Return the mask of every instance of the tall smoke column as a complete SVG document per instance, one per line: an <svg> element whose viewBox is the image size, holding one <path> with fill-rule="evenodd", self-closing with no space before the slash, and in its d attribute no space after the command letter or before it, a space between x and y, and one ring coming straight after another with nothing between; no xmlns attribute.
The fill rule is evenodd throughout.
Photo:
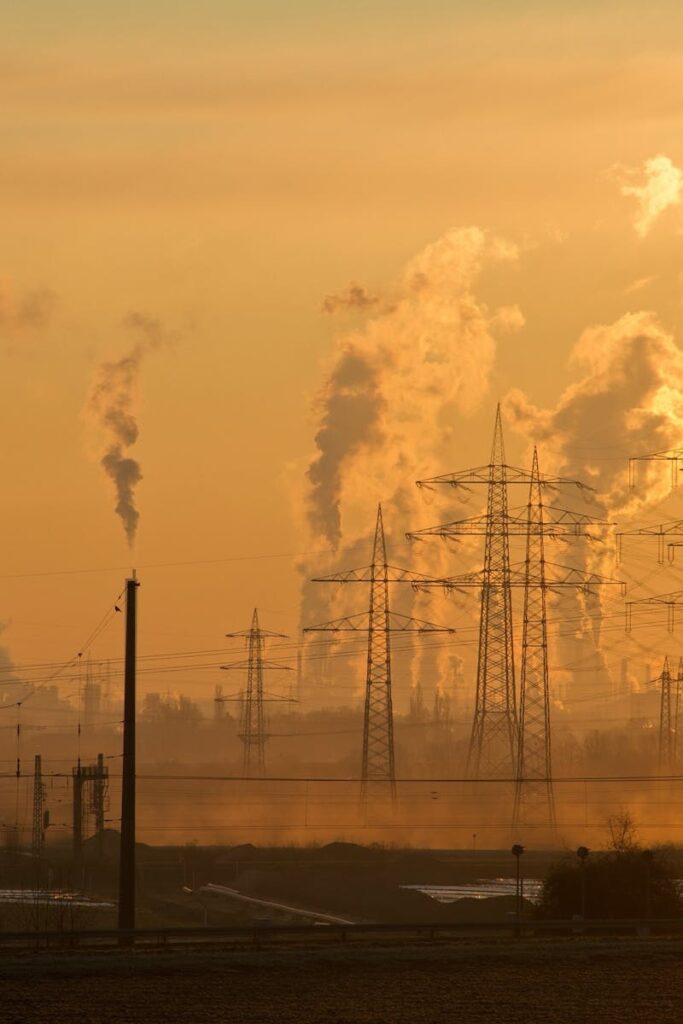
<svg viewBox="0 0 683 1024"><path fill-rule="evenodd" d="M583 332L573 351L570 363L584 374L564 391L554 409L537 409L520 390L508 394L504 409L515 427L547 449L546 461L552 464L552 471L583 479L596 489L606 517L629 522L658 505L669 493L669 478L651 466L640 471L643 485L632 491L629 486L627 461L630 455L680 446L683 431L683 353L652 312L628 313L613 324L592 327Z"/></svg>
<svg viewBox="0 0 683 1024"><path fill-rule="evenodd" d="M592 510L626 529L656 507L669 494L669 476L658 466L646 463L639 471L639 484L636 490L629 489L628 457L634 453L664 450L680 445L683 434L683 354L652 312L629 313L612 324L592 327L583 332L572 353L571 363L581 373L580 380L568 386L553 409L536 409L520 390L508 394L504 411L518 429L538 445L552 472L585 480L595 488L601 508ZM603 598L596 598L592 609L579 605L576 611L585 618L565 647L568 662L578 655L585 660L589 640L606 670L606 650L600 631ZM582 546L583 567L609 575L621 575L626 567L615 568L613 545Z"/></svg>
<svg viewBox="0 0 683 1024"><path fill-rule="evenodd" d="M139 435L139 428L133 410L140 367L146 353L162 345L164 338L162 328L158 322L139 313L131 313L124 322L125 326L137 333L138 339L129 353L118 360L104 362L96 370L86 406L86 413L104 431L105 441L100 463L106 474L114 484L116 497L115 512L121 519L129 546L134 545L139 518L135 500L135 487L143 477L139 462L129 454L129 449L135 445Z"/></svg>
<svg viewBox="0 0 683 1024"><path fill-rule="evenodd" d="M361 557L368 545L367 523L372 509L380 500L388 507L387 525L398 534L393 546L414 521L421 499L413 482L439 464L451 447L453 415L474 413L486 392L495 355L494 332L519 329L525 321L517 306L491 311L474 292L481 272L490 265L513 262L519 257L515 246L476 227L451 231L427 246L411 260L387 295L372 306L364 326L339 337L316 402L317 424L314 454L308 466L303 509L312 547L332 547L336 553L325 571L342 566L349 559ZM333 617L327 600L304 581L301 611L302 625ZM400 611L410 615L415 602L430 600L405 592ZM320 563L301 566L304 578L320 573Z"/></svg>

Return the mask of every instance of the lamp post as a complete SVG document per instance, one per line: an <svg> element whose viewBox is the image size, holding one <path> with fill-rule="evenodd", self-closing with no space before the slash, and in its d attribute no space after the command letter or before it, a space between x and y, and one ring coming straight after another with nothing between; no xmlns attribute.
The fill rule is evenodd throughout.
<svg viewBox="0 0 683 1024"><path fill-rule="evenodd" d="M584 920L586 916L586 880L585 875L586 861L590 852L588 848L584 846L580 846L576 852L580 862L580 877L581 899L581 916Z"/></svg>
<svg viewBox="0 0 683 1024"><path fill-rule="evenodd" d="M516 860L516 907L517 916L520 917L522 910L522 886L520 870L520 860L525 848L519 844L513 844L511 851Z"/></svg>

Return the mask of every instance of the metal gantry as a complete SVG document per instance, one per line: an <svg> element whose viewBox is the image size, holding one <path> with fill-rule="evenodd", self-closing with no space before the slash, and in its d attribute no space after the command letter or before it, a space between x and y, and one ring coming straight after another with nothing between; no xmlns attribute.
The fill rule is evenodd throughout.
<svg viewBox="0 0 683 1024"><path fill-rule="evenodd" d="M221 666L224 670L246 670L247 677L245 690L234 696L217 696L215 701L222 702L238 701L241 706L241 716L239 736L243 744L243 774L245 778L256 778L265 776L265 745L267 740L265 702L289 702L291 698L266 695L264 688L264 671L282 670L291 671L289 666L265 660L263 656L265 639L286 638L287 635L260 628L257 609L254 609L251 626L248 630L229 633L225 636L231 638L242 637L247 639L248 659Z"/></svg>
<svg viewBox="0 0 683 1024"><path fill-rule="evenodd" d="M366 800L371 783L388 787L392 799L396 794L396 778L393 721L391 659L391 634L395 632L437 632L454 633L453 629L395 613L390 610L389 584L436 582L433 578L388 564L381 504L377 513L371 565L316 578L313 582L364 583L369 585L369 612L349 616L305 628L304 632L348 632L367 631L367 659L361 775L361 799Z"/></svg>
<svg viewBox="0 0 683 1024"><path fill-rule="evenodd" d="M100 855L102 851L105 821L106 799L108 784L108 769L104 764L104 755L99 753L95 765L83 765L79 762L72 770L73 798L73 849L74 861L78 864L82 855L82 846L86 829L86 820L89 815L93 817ZM84 789L89 788L90 799L86 802L84 798Z"/></svg>

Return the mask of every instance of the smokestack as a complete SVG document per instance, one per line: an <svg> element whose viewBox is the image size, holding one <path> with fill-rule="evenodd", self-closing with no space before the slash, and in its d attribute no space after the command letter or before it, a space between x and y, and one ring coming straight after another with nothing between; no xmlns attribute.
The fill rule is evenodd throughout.
<svg viewBox="0 0 683 1024"><path fill-rule="evenodd" d="M135 925L135 888L136 770L135 755L136 697L136 603L138 582L134 576L126 581L126 622L125 645L123 756L119 886L119 900L118 929L133 929Z"/></svg>

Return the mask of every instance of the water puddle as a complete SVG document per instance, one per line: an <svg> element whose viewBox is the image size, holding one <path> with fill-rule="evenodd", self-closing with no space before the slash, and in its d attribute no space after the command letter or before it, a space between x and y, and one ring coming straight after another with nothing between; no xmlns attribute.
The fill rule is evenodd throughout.
<svg viewBox="0 0 683 1024"><path fill-rule="evenodd" d="M480 879L470 883L464 883L457 885L403 885L401 889L415 890L423 893L441 903L452 903L464 898L485 899L498 896L514 896L516 892L516 880L512 878L498 878L494 879ZM539 903L543 884L539 879L528 878L523 881L523 897L534 903Z"/></svg>
<svg viewBox="0 0 683 1024"><path fill-rule="evenodd" d="M90 909L109 909L115 906L115 903L93 900L80 893L68 891L56 890L6 889L0 889L0 904L27 905L34 906L38 905L46 907L68 907Z"/></svg>

